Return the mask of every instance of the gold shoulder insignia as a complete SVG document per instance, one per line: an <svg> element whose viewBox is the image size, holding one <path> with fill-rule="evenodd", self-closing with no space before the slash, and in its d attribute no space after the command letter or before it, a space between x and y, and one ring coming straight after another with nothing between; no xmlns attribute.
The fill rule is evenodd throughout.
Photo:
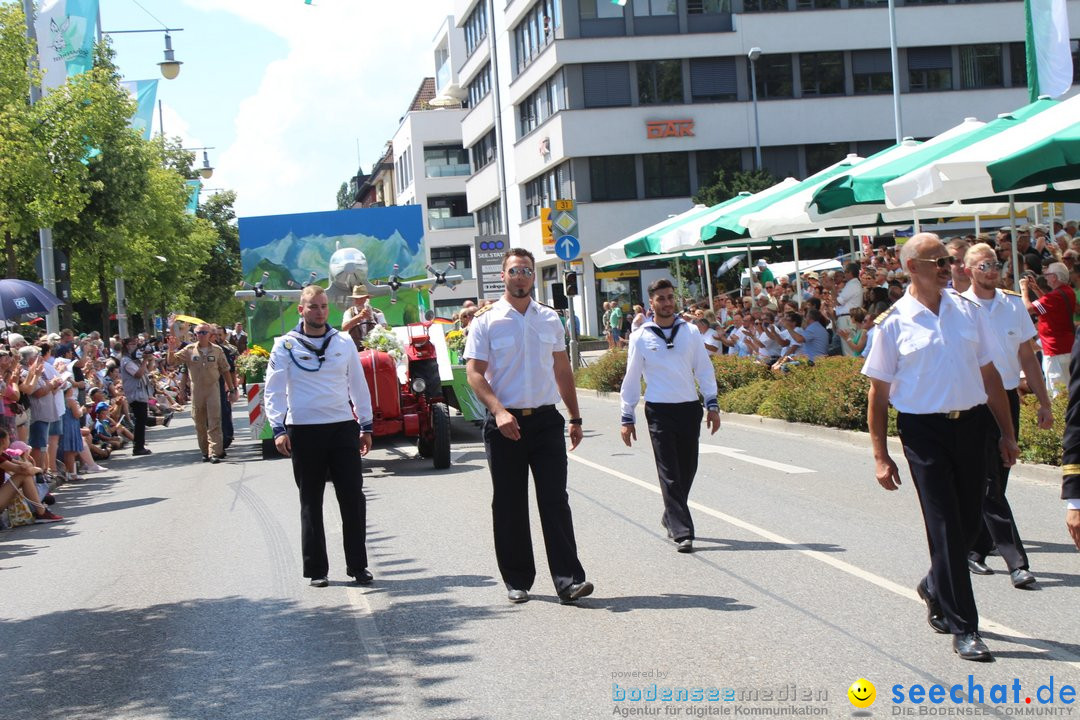
<svg viewBox="0 0 1080 720"><path fill-rule="evenodd" d="M877 316L874 321L875 326L879 324L891 314L895 310L895 305L893 305Z"/></svg>
<svg viewBox="0 0 1080 720"><path fill-rule="evenodd" d="M483 307L476 311L473 315L474 318L479 316L487 312L494 307L494 303L490 305L487 305Z"/></svg>
<svg viewBox="0 0 1080 720"><path fill-rule="evenodd" d="M1021 297L1020 293L1015 291L1003 288L1001 290L1003 294L1017 297Z"/></svg>

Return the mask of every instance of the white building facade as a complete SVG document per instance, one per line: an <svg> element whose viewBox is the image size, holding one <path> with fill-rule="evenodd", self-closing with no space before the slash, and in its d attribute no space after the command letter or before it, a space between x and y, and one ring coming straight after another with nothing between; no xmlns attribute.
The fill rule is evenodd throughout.
<svg viewBox="0 0 1080 720"><path fill-rule="evenodd" d="M453 18L464 39L462 56L450 58L465 100L460 137L472 165L464 189L477 234L507 233L512 244L535 252L541 272L541 296L555 279L557 259L543 251L538 210L561 198L576 201L583 256L690 207L690 196L713 180L717 168L730 172L754 168L755 135L748 52L756 46L763 51L755 63L762 165L776 177L804 177L852 153L867 156L895 142L887 8L875 0L628 0L624 7L600 0L455 0ZM985 121L1027 103L1023 2L897 2L902 135L928 138L973 116ZM597 304L613 296L634 303L643 297L642 278L632 272L598 274L585 258L579 305L586 331L598 331ZM1080 2L1068 2L1070 22L1080 36ZM503 165L500 169L495 145L501 139Z"/></svg>

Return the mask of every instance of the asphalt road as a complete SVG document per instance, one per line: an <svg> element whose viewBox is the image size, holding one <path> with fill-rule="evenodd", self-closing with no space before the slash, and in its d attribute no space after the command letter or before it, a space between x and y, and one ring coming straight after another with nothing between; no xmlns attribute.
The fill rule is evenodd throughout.
<svg viewBox="0 0 1080 720"><path fill-rule="evenodd" d="M113 473L60 489L55 509L70 521L0 533L0 671L4 681L3 718L523 718L684 717L799 714L850 717L847 687L861 677L877 685L873 716L1077 710L1061 701L1062 686L1080 687L1079 556L1067 539L1058 489L1052 479L1015 478L1009 492L1039 583L1031 590L1014 590L1005 574L973 578L986 639L997 658L995 664L964 663L953 654L948 637L933 634L912 588L928 566L926 542L911 481L892 494L876 486L868 444L799 429L728 422L706 445L692 497L698 536L694 555L678 555L658 524L661 506L648 437L629 450L618 441L618 406L611 400L582 395L586 437L570 462L570 492L580 556L597 592L574 607L559 605L549 578L534 510L533 533L539 573L530 603L510 606L497 575L491 538L490 482L478 429L455 417L452 468L436 472L405 443L378 445L365 463L373 587L347 585L336 504L326 497L332 586L313 590L300 576L298 503L288 461L260 461L255 444L243 438L217 467L200 463L188 420L149 431L153 457L114 459ZM913 702L906 696L912 685L935 685L983 685L985 705ZM633 694L653 687L686 700L632 702ZM1040 705L1037 690L1052 678L1056 703ZM990 703L994 684L1007 685L1008 705Z"/></svg>

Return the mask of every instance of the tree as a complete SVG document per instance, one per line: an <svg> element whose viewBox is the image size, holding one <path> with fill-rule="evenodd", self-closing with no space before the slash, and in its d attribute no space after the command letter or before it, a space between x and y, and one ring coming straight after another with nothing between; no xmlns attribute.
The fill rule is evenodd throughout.
<svg viewBox="0 0 1080 720"><path fill-rule="evenodd" d="M213 319L224 325L243 319L243 305L232 295L242 278L239 236L234 208L237 192L230 190L214 193L199 207L198 216L208 222L215 232L209 258L199 273L204 283L204 288L194 299L193 310L199 318Z"/></svg>
<svg viewBox="0 0 1080 720"><path fill-rule="evenodd" d="M694 204L702 204L710 207L730 199L742 192L757 193L774 185L778 182L771 174L764 170L739 171L729 176L722 170L717 170L713 184L701 188L693 198Z"/></svg>
<svg viewBox="0 0 1080 720"><path fill-rule="evenodd" d="M354 201L349 192L349 188L348 183L343 182L340 187L337 194L337 210L352 208Z"/></svg>

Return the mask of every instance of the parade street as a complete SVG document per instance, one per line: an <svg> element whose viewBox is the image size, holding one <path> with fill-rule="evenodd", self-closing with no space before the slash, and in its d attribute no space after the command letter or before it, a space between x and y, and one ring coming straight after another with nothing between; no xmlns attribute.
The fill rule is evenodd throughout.
<svg viewBox="0 0 1080 720"><path fill-rule="evenodd" d="M329 487L326 505L331 587L311 588L301 574L298 497L288 460L263 461L242 425L224 463L202 464L187 416L149 434L153 456L111 460L114 471L56 492L63 523L22 528L0 536L0 666L5 683L4 716L14 718L555 718L761 716L800 715L851 717L848 687L862 677L876 686L877 701L865 711L877 717L930 714L1079 713L1080 707L1061 700L1062 686L1080 686L1080 617L1075 613L1080 563L1064 527L1064 511L1054 474L1017 470L1008 491L1038 582L1031 590L1014 590L999 557L988 558L995 575L973 578L984 636L997 662L966 663L953 654L949 636L934 634L913 588L930 563L917 497L898 448L904 485L893 494L878 487L867 437L726 417L718 435L703 438L701 467L690 498L697 528L696 553L679 555L658 522L662 508L651 449L639 408L638 443L628 450L619 439L618 403L581 391L585 439L570 458L569 493L581 562L597 591L574 606L560 606L548 575L534 507L532 525L538 572L529 603L510 605L497 573L491 532L490 481L479 429L454 417L452 468L437 472L406 444L378 443L364 463L373 586L356 587L345 574L337 509ZM630 701L654 687L689 699ZM946 687L945 701L931 704L925 691L936 683ZM990 702L994 684L1008 687L1006 704ZM968 705L969 686L982 686L984 704ZM692 693L718 688L720 700ZM953 685L963 703L948 700Z"/></svg>

